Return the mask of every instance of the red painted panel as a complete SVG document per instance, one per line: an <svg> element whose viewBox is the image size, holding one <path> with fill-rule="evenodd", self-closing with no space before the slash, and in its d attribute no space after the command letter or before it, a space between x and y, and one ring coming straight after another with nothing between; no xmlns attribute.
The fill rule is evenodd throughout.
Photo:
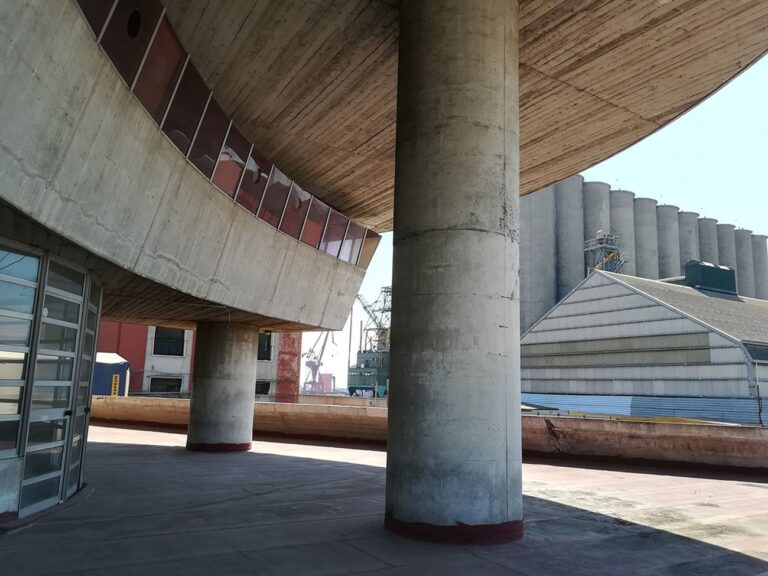
<svg viewBox="0 0 768 576"><path fill-rule="evenodd" d="M276 399L280 402L296 402L299 391L301 348L301 333L281 333L279 338L278 361L276 392Z"/></svg>
<svg viewBox="0 0 768 576"><path fill-rule="evenodd" d="M129 362L131 374L130 391L142 391L148 333L148 326L133 324L102 321L100 325L97 351L117 353Z"/></svg>

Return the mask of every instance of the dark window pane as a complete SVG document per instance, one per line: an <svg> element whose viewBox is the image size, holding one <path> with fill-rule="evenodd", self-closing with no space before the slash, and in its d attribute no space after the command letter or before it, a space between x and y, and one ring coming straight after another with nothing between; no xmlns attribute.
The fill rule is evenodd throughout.
<svg viewBox="0 0 768 576"><path fill-rule="evenodd" d="M297 239L301 233L302 228L312 197L309 193L304 190L294 182L291 188L287 204L285 210L280 230Z"/></svg>
<svg viewBox="0 0 768 576"><path fill-rule="evenodd" d="M69 473L68 486L70 490L74 490L79 488L79 482L80 464L71 469Z"/></svg>
<svg viewBox="0 0 768 576"><path fill-rule="evenodd" d="M70 463L73 464L79 462L81 454L82 438L73 438L71 453L70 456Z"/></svg>
<svg viewBox="0 0 768 576"><path fill-rule="evenodd" d="M0 380L23 380L25 376L26 353L14 352L0 351Z"/></svg>
<svg viewBox="0 0 768 576"><path fill-rule="evenodd" d="M253 149L247 163L244 175L236 199L237 203L255 214L258 209L272 169L272 165L270 164Z"/></svg>
<svg viewBox="0 0 768 576"><path fill-rule="evenodd" d="M272 335L267 333L259 334L258 356L258 360L272 361Z"/></svg>
<svg viewBox="0 0 768 576"><path fill-rule="evenodd" d="M157 355L176 356L184 356L184 337L185 331L181 329L166 328L162 327L157 327L155 331L155 337L153 350L153 354Z"/></svg>
<svg viewBox="0 0 768 576"><path fill-rule="evenodd" d="M19 421L0 421L0 451L7 450L16 449L19 425Z"/></svg>
<svg viewBox="0 0 768 576"><path fill-rule="evenodd" d="M21 399L23 389L20 387L0 386L0 415L9 415L20 414L21 408Z"/></svg>
<svg viewBox="0 0 768 576"><path fill-rule="evenodd" d="M75 324L79 323L79 318L80 304L51 295L46 295L44 302L43 317Z"/></svg>
<svg viewBox="0 0 768 576"><path fill-rule="evenodd" d="M185 69L164 123L162 129L182 153L186 156L208 99L210 92L196 69L189 63Z"/></svg>
<svg viewBox="0 0 768 576"><path fill-rule="evenodd" d="M334 257L338 256L341 245L346 231L347 225L349 220L341 214L335 210L331 210L331 212L325 232L319 249Z"/></svg>
<svg viewBox="0 0 768 576"><path fill-rule="evenodd" d="M23 478L25 480L60 470L62 466L63 447L56 447L34 452L28 452L25 457L24 470Z"/></svg>
<svg viewBox="0 0 768 576"><path fill-rule="evenodd" d="M365 237L366 230L358 224L350 221L346 236L342 245L339 257L343 261L355 264L356 262Z"/></svg>
<svg viewBox="0 0 768 576"><path fill-rule="evenodd" d="M167 19L163 18L134 88L134 93L156 122L160 124L176 85L184 63L186 55L182 46Z"/></svg>
<svg viewBox="0 0 768 576"><path fill-rule="evenodd" d="M66 409L69 404L70 392L70 388L66 386L46 386L34 385L32 393L32 410Z"/></svg>
<svg viewBox="0 0 768 576"><path fill-rule="evenodd" d="M329 207L317 198L313 198L309 211L305 226L301 236L301 241L306 244L318 249L329 213Z"/></svg>
<svg viewBox="0 0 768 576"><path fill-rule="evenodd" d="M358 267L367 268L372 258L381 239L380 235L368 229L366 236L358 263Z"/></svg>
<svg viewBox="0 0 768 576"><path fill-rule="evenodd" d="M40 336L40 348L44 349L71 352L75 352L77 337L77 330L73 328L68 328L42 322Z"/></svg>
<svg viewBox="0 0 768 576"><path fill-rule="evenodd" d="M96 313L89 310L86 314L86 327L88 330L95 331L96 323Z"/></svg>
<svg viewBox="0 0 768 576"><path fill-rule="evenodd" d="M119 0L114 12L102 37L101 43L105 51L127 84L132 84L163 9L158 0Z"/></svg>
<svg viewBox="0 0 768 576"><path fill-rule="evenodd" d="M81 359L80 365L80 369L79 380L82 385L87 385L89 382L91 377L92 363L90 360L85 359Z"/></svg>
<svg viewBox="0 0 768 576"><path fill-rule="evenodd" d="M66 419L60 419L49 421L34 421L29 423L28 442L29 445L45 444L49 443L63 441L66 428Z"/></svg>
<svg viewBox="0 0 768 576"><path fill-rule="evenodd" d="M89 398L89 387L88 383L85 384L78 387L76 403L77 407L82 407L87 406Z"/></svg>
<svg viewBox="0 0 768 576"><path fill-rule="evenodd" d="M36 365L34 377L38 381L71 381L73 371L74 359L70 357L62 357L50 355L38 355L38 360Z"/></svg>
<svg viewBox="0 0 768 576"><path fill-rule="evenodd" d="M83 295L85 277L82 273L62 265L55 262L51 262L48 273L47 284L52 287L63 291L69 293L81 296Z"/></svg>
<svg viewBox="0 0 768 576"><path fill-rule="evenodd" d="M86 425L86 414L84 413L76 416L74 423L74 434L83 436L85 431Z"/></svg>
<svg viewBox="0 0 768 576"><path fill-rule="evenodd" d="M23 509L40 502L56 497L59 492L60 475L55 477L22 487L20 502L20 508Z"/></svg>
<svg viewBox="0 0 768 576"><path fill-rule="evenodd" d="M93 31L98 36L106 21L114 0L77 0L86 19Z"/></svg>
<svg viewBox="0 0 768 576"><path fill-rule="evenodd" d="M4 281L0 281L0 309L29 314L33 313L36 289Z"/></svg>
<svg viewBox="0 0 768 576"><path fill-rule="evenodd" d="M233 125L230 129L225 145L219 156L218 162L213 177L213 183L230 196L234 197L236 191L248 156L250 145L240 131Z"/></svg>
<svg viewBox="0 0 768 576"><path fill-rule="evenodd" d="M181 393L182 379L178 378L150 378L150 392L155 393Z"/></svg>
<svg viewBox="0 0 768 576"><path fill-rule="evenodd" d="M33 256L7 251L0 249L0 274L34 282L38 280L39 259Z"/></svg>
<svg viewBox="0 0 768 576"><path fill-rule="evenodd" d="M8 317L0 316L0 346L16 346L25 347L29 345L29 339L31 328L31 321Z"/></svg>
<svg viewBox="0 0 768 576"><path fill-rule="evenodd" d="M264 198L258 217L267 222L276 228L278 227L291 185L291 180L275 166L272 170L265 192Z"/></svg>
<svg viewBox="0 0 768 576"><path fill-rule="evenodd" d="M84 335L84 336L82 353L91 356L93 355L94 335L87 332Z"/></svg>
<svg viewBox="0 0 768 576"><path fill-rule="evenodd" d="M255 395L268 395L271 387L271 382L268 380L257 380L255 388Z"/></svg>
<svg viewBox="0 0 768 576"><path fill-rule="evenodd" d="M100 303L101 291L100 287L93 282L90 287L89 301L94 307L98 307Z"/></svg>
<svg viewBox="0 0 768 576"><path fill-rule="evenodd" d="M191 150L189 159L208 179L212 176L229 124L229 120L215 99L211 98Z"/></svg>

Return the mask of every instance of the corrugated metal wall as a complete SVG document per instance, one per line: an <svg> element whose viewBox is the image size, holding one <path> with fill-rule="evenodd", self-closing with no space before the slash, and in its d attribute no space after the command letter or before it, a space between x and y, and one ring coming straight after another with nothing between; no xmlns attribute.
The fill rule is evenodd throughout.
<svg viewBox="0 0 768 576"><path fill-rule="evenodd" d="M749 365L747 356L738 344L606 276L594 273L585 283L537 323L522 339L522 390L526 393L686 397L750 398Z"/></svg>

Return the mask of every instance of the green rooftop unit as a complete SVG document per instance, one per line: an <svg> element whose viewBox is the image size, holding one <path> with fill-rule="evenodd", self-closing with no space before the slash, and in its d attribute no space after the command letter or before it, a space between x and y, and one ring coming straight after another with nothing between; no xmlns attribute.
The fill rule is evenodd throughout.
<svg viewBox="0 0 768 576"><path fill-rule="evenodd" d="M690 287L703 290L735 295L737 294L735 271L728 267L695 260L689 260L685 266L685 278L683 284Z"/></svg>

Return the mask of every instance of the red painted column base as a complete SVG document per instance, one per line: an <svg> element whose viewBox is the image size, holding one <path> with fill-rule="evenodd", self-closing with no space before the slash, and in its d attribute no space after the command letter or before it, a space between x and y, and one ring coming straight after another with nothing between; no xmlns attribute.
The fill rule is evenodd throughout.
<svg viewBox="0 0 768 576"><path fill-rule="evenodd" d="M210 452L230 452L249 451L252 447L252 442L240 443L193 443L187 442L186 448L191 451Z"/></svg>
<svg viewBox="0 0 768 576"><path fill-rule="evenodd" d="M436 542L460 544L502 544L522 539L524 535L523 521L519 520L489 525L476 525L458 524L450 526L401 521L387 514L385 518L385 527L400 535L415 539Z"/></svg>

